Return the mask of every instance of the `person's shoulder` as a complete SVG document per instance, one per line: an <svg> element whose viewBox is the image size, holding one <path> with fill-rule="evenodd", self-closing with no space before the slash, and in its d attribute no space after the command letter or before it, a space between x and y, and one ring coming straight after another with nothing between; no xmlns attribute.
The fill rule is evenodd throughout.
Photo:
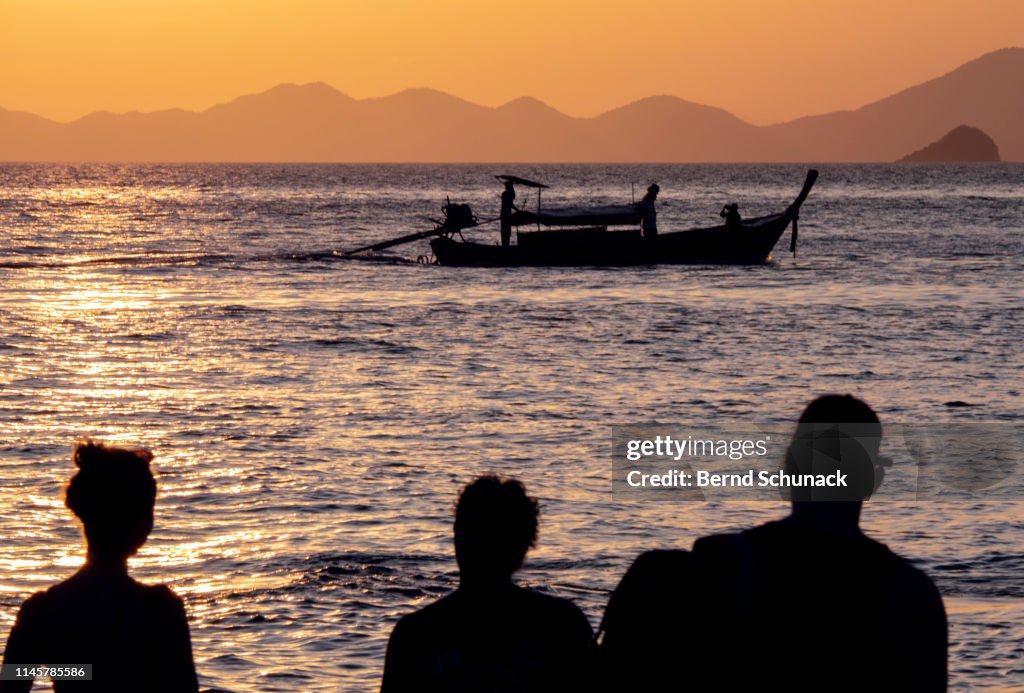
<svg viewBox="0 0 1024 693"><path fill-rule="evenodd" d="M912 565L909 561L890 551L889 551L895 562L895 566L893 572L893 582L898 586L903 586L911 588L926 589L936 589L933 581L924 571Z"/></svg>
<svg viewBox="0 0 1024 693"><path fill-rule="evenodd" d="M736 533L726 533L716 534L700 537L694 541L692 551L694 560L699 564L703 564L709 561L731 561L748 546L751 540L750 536L746 531Z"/></svg>
<svg viewBox="0 0 1024 693"><path fill-rule="evenodd" d="M535 590L526 588L519 588L518 593L523 601L534 609L543 610L570 615L582 614L582 612L576 604L570 600Z"/></svg>
<svg viewBox="0 0 1024 693"><path fill-rule="evenodd" d="M549 628L568 636L580 635L588 641L592 636L592 629L588 619L578 605L568 599L525 588L517 588L522 606L521 614L533 620L541 621Z"/></svg>
<svg viewBox="0 0 1024 693"><path fill-rule="evenodd" d="M684 564L690 560L690 552L684 549L654 549L645 551L638 556L634 561L631 568L642 569L649 569Z"/></svg>
<svg viewBox="0 0 1024 693"><path fill-rule="evenodd" d="M890 550L886 549L892 557L893 567L887 590L891 603L902 603L913 608L926 609L937 607L943 609L940 594L935 584L927 574Z"/></svg>
<svg viewBox="0 0 1024 693"><path fill-rule="evenodd" d="M407 613L400 617L394 629L395 633L409 634L421 630L429 630L436 624L450 621L452 613L458 609L456 593L452 592L414 611Z"/></svg>
<svg viewBox="0 0 1024 693"><path fill-rule="evenodd" d="M393 627L389 640L390 646L405 651L427 648L450 639L464 628L467 616L466 606L457 591L454 591L428 604L401 616Z"/></svg>
<svg viewBox="0 0 1024 693"><path fill-rule="evenodd" d="M670 579L682 572L688 571L691 567L693 558L691 552L681 549L655 549L643 552L634 560L624 576L623 581L659 581L665 579Z"/></svg>
<svg viewBox="0 0 1024 693"><path fill-rule="evenodd" d="M739 539L742 533L723 533L704 536L698 538L694 541L693 548L693 553L702 553L710 551L714 551L734 545Z"/></svg>
<svg viewBox="0 0 1024 693"><path fill-rule="evenodd" d="M33 611L58 611L63 607L71 603L75 603L81 599L79 586L73 577L64 580L32 594L22 605L22 610Z"/></svg>
<svg viewBox="0 0 1024 693"><path fill-rule="evenodd" d="M23 620L27 618L33 618L47 611L49 606L54 599L53 595L53 591L56 586L52 586L46 589L38 591L30 595L22 604L19 611L19 620Z"/></svg>
<svg viewBox="0 0 1024 693"><path fill-rule="evenodd" d="M929 577L922 571L913 566L909 561L895 552L882 542L863 534L856 541L861 552L867 560L865 565L873 566L874 570L882 572L888 575L890 585L898 587L904 585L915 587L920 587L926 585L933 586Z"/></svg>
<svg viewBox="0 0 1024 693"><path fill-rule="evenodd" d="M144 593L152 599L171 602L182 602L181 598L175 593L171 587L163 583L155 584L138 583Z"/></svg>
<svg viewBox="0 0 1024 693"><path fill-rule="evenodd" d="M644 552L637 557L623 576L610 597L607 612L623 613L649 608L650 601L662 598L666 594L685 588L694 581L694 555L688 550L658 549Z"/></svg>
<svg viewBox="0 0 1024 693"><path fill-rule="evenodd" d="M24 605L34 606L44 604L53 599L54 592L60 587L60 583L51 586L33 593L24 601Z"/></svg>
<svg viewBox="0 0 1024 693"><path fill-rule="evenodd" d="M66 597L60 589L62 582L47 588L33 593L22 602L16 617L17 626L27 632L49 630L55 617L62 612L63 605L67 603Z"/></svg>
<svg viewBox="0 0 1024 693"><path fill-rule="evenodd" d="M186 612L184 600L168 586L164 584L148 584L138 583L145 602L152 611L163 616L178 617Z"/></svg>

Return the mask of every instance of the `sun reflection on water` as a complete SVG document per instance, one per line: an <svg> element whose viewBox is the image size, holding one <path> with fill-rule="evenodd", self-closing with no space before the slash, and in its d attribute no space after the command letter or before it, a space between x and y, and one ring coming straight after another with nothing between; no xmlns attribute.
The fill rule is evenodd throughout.
<svg viewBox="0 0 1024 693"><path fill-rule="evenodd" d="M442 594L455 583L450 516L456 491L475 473L496 470L520 476L544 504L539 546L528 560L522 581L577 600L594 620L631 557L644 548L688 545L699 534L758 522L785 512L783 507L637 507L609 500L606 458L610 422L714 416L727 420L788 420L813 389L852 391L891 407L886 416L968 417L1019 411L1019 310L1019 220L965 231L963 218L994 219L1020 196L1019 172L1002 181L958 175L955 187L904 189L860 166L841 172L861 187L826 186L810 200L800 258L761 268L656 268L604 271L456 271L396 263L342 261L328 252L403 233L456 183L474 200L491 200L489 171L414 169L412 185L394 169L311 167L82 167L34 170L4 189L0 278L0 408L5 422L0 470L0 639L25 595L71 575L85 557L81 531L62 501L72 441L86 435L154 450L159 489L155 530L130 565L138 580L169 583L187 601L203 685L246 693L277 685L294 671L310 677L309 690L374 689L389 627L397 616ZM1020 540L1020 506L953 507L874 507L865 516L869 529L944 578L943 590L988 596L968 605L951 600L963 661L993 662L1009 651L988 635L991 622L1017 627L1024 619L1000 604L999 585L1020 584L1008 547ZM701 216L708 182L692 168L662 170L677 191L664 211L666 225ZM713 170L752 197L744 206L775 205L780 191L763 189L785 169ZM540 177L582 196L579 179L616 190L622 170L547 168ZM906 223L878 229L879 205ZM955 398L986 406L947 412L941 404Z"/></svg>

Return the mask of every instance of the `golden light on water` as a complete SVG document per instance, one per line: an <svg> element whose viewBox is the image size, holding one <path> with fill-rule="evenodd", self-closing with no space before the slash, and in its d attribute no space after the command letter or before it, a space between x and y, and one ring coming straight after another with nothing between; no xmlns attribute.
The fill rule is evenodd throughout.
<svg viewBox="0 0 1024 693"><path fill-rule="evenodd" d="M923 255L877 257L837 280L837 267L886 234L817 212L808 234L818 245L798 262L754 269L653 268L640 271L444 272L435 267L303 257L303 251L346 246L339 219L350 213L369 240L409 223L425 206L422 190L369 167L182 167L103 168L91 188L76 170L53 174L77 179L67 190L29 191L28 217L11 226L21 267L0 268L7 333L0 337L0 401L8 422L0 514L3 626L10 626L18 599L70 576L86 557L80 528L62 500L72 442L82 435L153 449L159 490L154 531L129 568L144 584L166 583L186 599L203 686L243 691L260 689L260 676L302 671L325 690L376 688L387 634L395 618L449 590L457 578L451 538L451 506L461 485L481 471L518 475L542 501L540 544L527 559L522 580L577 600L594 623L631 557L648 548L689 546L695 537L781 516L786 506L632 505L608 498L607 428L619 418L678 417L705 412L728 418L787 417L807 398L809 385L865 392L914 416L970 414L982 409L945 412L940 403L955 397L1013 412L1011 384L981 379L1003 350L1018 291L996 252L973 261L997 268L949 278L950 259L932 244ZM867 509L867 531L932 568L956 553L961 566L941 570L954 589L998 589L996 556L1019 525L1020 510L904 504ZM966 647L984 663L997 658L991 623L1019 624L1022 616L997 604L947 602ZM863 196L878 205L910 206L910 192L892 190L890 168ZM959 197L969 200L1005 200L1012 190L982 181ZM704 178L675 194L667 216L713 185ZM831 210L863 203L862 196L836 186L829 191ZM870 167L854 167L847 177L871 176ZM746 175L741 167L725 167L721 176ZM877 360L887 351L900 353L900 362ZM594 166L586 175L619 176ZM127 173L141 184L111 182Z"/></svg>
<svg viewBox="0 0 1024 693"><path fill-rule="evenodd" d="M29 571L27 570L39 567L39 562L34 560L10 558L0 559L0 570L15 572L14 571L22 572L22 570ZM0 583L0 590L3 590L14 593L19 590L7 589Z"/></svg>
<svg viewBox="0 0 1024 693"><path fill-rule="evenodd" d="M85 317L132 323L138 321L130 319L128 315L112 315L112 313L128 313L132 311L145 311L151 308L154 302L146 293L138 290L129 290L117 287L99 289L62 291L58 296L34 297L42 300L43 304L40 309L58 319L70 313ZM76 257L75 261L85 261ZM82 281L90 281L87 277Z"/></svg>

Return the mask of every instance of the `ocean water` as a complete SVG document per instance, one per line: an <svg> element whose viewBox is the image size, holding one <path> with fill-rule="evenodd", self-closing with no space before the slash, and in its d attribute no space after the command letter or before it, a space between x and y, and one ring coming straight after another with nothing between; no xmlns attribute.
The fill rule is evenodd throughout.
<svg viewBox="0 0 1024 693"><path fill-rule="evenodd" d="M202 687L234 692L375 690L388 637L396 618L452 589L457 578L451 545L451 509L458 489L480 471L514 474L543 502L540 540L519 581L578 602L596 626L610 590L640 550L688 546L700 535L783 516L783 503L634 504L610 497L610 431L616 422L790 422L815 394L837 391L863 396L887 422L1021 422L1024 321L1024 166L826 166L801 215L798 257L789 255L787 233L767 266L598 269L456 269L414 262L430 251L424 240L372 258L342 259L333 252L428 228L446 197L471 203L481 217L496 216L499 188L492 174L511 173L547 182L544 202L625 202L653 181L660 183L659 226L663 231L717 223L721 204L736 200L746 216L783 210L801 187L804 166L152 166L0 164L0 643L25 596L71 574L84 557L79 531L61 499L71 442L83 434L153 447L160 484L156 530L131 566L141 580L167 582L186 600ZM953 689L1024 689L1024 504L1013 500L868 503L865 529L932 575L949 611ZM497 242L494 225L470 233Z"/></svg>

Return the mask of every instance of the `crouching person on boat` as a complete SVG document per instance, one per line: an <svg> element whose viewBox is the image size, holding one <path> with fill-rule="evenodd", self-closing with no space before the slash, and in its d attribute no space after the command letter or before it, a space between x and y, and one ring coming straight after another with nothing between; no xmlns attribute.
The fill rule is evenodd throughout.
<svg viewBox="0 0 1024 693"><path fill-rule="evenodd" d="M661 188L656 184L652 184L647 190L645 195L637 206L638 210L641 215L641 229L644 238L652 238L656 237L658 233L657 229L655 201Z"/></svg>
<svg viewBox="0 0 1024 693"><path fill-rule="evenodd" d="M724 206L720 213L720 217L725 220L725 225L727 229L736 229L741 228L742 218L738 210L738 203L731 203Z"/></svg>

